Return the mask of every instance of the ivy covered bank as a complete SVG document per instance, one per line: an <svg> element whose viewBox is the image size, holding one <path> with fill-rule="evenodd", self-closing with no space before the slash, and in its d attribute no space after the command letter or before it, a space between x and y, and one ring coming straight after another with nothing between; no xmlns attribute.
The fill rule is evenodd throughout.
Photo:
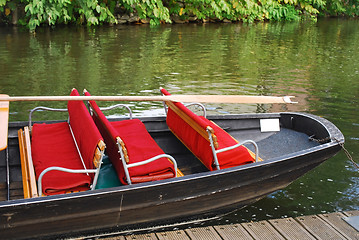
<svg viewBox="0 0 359 240"><path fill-rule="evenodd" d="M208 22L215 22L219 21L226 22L248 22L272 20L298 20L304 18L316 19L321 16L340 16L355 17L359 16L359 0L178 0L180 1L172 0L0 0L0 25L6 24L25 25L33 32L39 25L76 24L85 24L89 25L108 24L141 23L148 23L154 25L165 23Z"/></svg>

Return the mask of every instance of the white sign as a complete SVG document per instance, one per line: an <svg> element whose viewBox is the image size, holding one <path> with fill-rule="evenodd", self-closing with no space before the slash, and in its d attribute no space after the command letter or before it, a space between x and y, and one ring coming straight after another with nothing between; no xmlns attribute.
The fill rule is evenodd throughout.
<svg viewBox="0 0 359 240"><path fill-rule="evenodd" d="M280 128L279 119L260 119L260 122L261 132L265 132L280 131Z"/></svg>

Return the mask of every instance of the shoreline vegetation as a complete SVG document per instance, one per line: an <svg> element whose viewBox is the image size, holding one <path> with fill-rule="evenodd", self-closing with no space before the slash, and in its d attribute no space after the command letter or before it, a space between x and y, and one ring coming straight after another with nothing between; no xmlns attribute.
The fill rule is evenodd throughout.
<svg viewBox="0 0 359 240"><path fill-rule="evenodd" d="M161 24L197 22L201 23L214 22L247 22L249 23L257 21L297 21L303 19L311 19L316 21L318 17L359 17L359 0L238 0L184 0L180 1L170 0L53 0L0 0L0 25L20 25L28 27L30 31L35 31L37 27L47 25L52 26L65 24L80 25L96 25L107 24L111 25L118 24L146 24L157 25Z"/></svg>

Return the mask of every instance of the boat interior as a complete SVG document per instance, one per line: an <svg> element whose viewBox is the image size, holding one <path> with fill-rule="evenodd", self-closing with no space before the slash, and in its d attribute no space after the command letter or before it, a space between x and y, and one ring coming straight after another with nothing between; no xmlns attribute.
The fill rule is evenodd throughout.
<svg viewBox="0 0 359 240"><path fill-rule="evenodd" d="M258 148L259 161L265 161L283 156L314 147L321 144L315 141L310 141L308 134L299 131L293 127L291 121L282 117L280 113L263 114L229 115L210 116L206 117L224 130L239 143L247 140L251 140L255 142ZM18 130L23 128L29 124L26 122L10 122L8 130L8 139L7 146L4 150L0 151L0 201L6 201L24 198L23 176L20 155L19 139ZM148 132L165 154L171 155L175 159L178 168L183 175L188 175L210 171L184 144L169 128L166 122L166 117L145 117L140 119L145 126ZM263 130L261 119L269 119L274 121L274 127L268 127L271 129ZM110 166L111 162L107 160L107 156L105 152L103 167L107 167L114 168ZM256 151L255 147L251 144L246 143L245 146L252 152ZM120 121L128 119L127 117L109 119L110 122ZM48 121L47 123L57 123L66 121ZM122 184L118 180L115 186L121 187ZM110 185L106 187L114 187L114 185Z"/></svg>

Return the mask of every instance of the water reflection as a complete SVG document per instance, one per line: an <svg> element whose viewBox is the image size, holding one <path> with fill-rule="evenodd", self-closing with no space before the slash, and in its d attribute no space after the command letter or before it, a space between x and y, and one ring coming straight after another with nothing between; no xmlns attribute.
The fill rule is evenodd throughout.
<svg viewBox="0 0 359 240"><path fill-rule="evenodd" d="M251 25L235 24L182 25L164 26L153 28L146 26L128 26L92 28L72 28L40 29L34 37L25 30L14 28L0 28L0 92L13 96L30 95L68 95L73 86L80 90L86 88L94 95L157 95L159 86L167 88L170 92L180 94L239 94L262 95L294 95L299 104L293 105L247 104L207 104L208 114L219 114L253 112L300 111L310 112L328 118L340 128L346 137L346 147L358 163L359 147L359 116L357 112L359 88L359 37L358 20L329 19L311 23L260 23ZM359 209L358 192L358 174L344 154L341 153L281 191L276 192L255 204L237 212L221 220L223 222L238 222L276 217L295 216L345 210ZM163 114L161 103L131 102L135 115ZM28 110L43 103L12 103L10 120L27 120ZM37 118L42 119L63 117L50 113ZM64 107L65 103L50 102L47 106Z"/></svg>

